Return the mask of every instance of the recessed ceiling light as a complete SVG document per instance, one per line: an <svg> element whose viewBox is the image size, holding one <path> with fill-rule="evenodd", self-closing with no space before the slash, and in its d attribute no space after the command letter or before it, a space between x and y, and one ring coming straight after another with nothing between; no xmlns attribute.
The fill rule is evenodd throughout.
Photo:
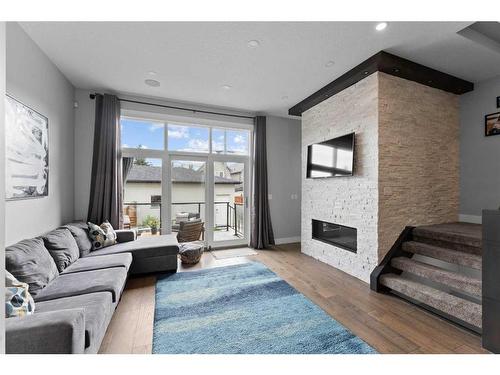
<svg viewBox="0 0 500 375"><path fill-rule="evenodd" d="M385 22L381 22L377 24L375 28L377 31L381 31L383 30L387 27L387 23Z"/></svg>
<svg viewBox="0 0 500 375"><path fill-rule="evenodd" d="M151 79L147 79L144 81L146 85L148 85L152 87L158 87L160 86L160 82L156 80Z"/></svg>
<svg viewBox="0 0 500 375"><path fill-rule="evenodd" d="M247 42L247 46L250 48L256 48L260 46L260 42L257 40L251 40Z"/></svg>
<svg viewBox="0 0 500 375"><path fill-rule="evenodd" d="M155 71L150 71L147 73L151 76L156 76L157 74L157 72Z"/></svg>
<svg viewBox="0 0 500 375"><path fill-rule="evenodd" d="M325 67L332 67L335 63L335 62L331 60L329 61L325 64Z"/></svg>
<svg viewBox="0 0 500 375"><path fill-rule="evenodd" d="M230 85L224 84L226 85L222 85L221 88L225 90L229 90L233 87Z"/></svg>

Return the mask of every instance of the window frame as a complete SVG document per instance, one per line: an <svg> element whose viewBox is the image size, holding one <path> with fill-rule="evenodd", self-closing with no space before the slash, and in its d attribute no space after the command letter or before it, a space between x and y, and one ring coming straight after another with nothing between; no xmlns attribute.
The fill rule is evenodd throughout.
<svg viewBox="0 0 500 375"><path fill-rule="evenodd" d="M170 186L171 176L171 161L189 157L189 160L205 160L207 164L207 173L212 173L213 161L245 163L245 179L246 183L245 212L246 219L245 230L245 239L249 242L250 224L251 219L249 209L252 205L253 189L252 185L254 156L252 151L254 140L253 136L254 126L252 119L226 118L208 118L185 116L180 116L162 113L122 108L120 118L124 118L148 122L163 123L164 145L164 150L129 148L121 147L122 157L146 158L161 159L162 163L162 204L166 208L161 210L161 222L167 224L161 228L165 235L172 232L170 216L171 212L171 190ZM208 152L176 151L168 149L168 124L209 128ZM212 152L212 129L235 130L248 130L248 154L218 154ZM206 210L207 226L212 224L212 206ZM213 196L210 184L206 183L206 198L208 203L209 195ZM225 136L224 148L226 152L226 144L227 136ZM219 246L232 245L221 242ZM209 243L214 241L209 239Z"/></svg>

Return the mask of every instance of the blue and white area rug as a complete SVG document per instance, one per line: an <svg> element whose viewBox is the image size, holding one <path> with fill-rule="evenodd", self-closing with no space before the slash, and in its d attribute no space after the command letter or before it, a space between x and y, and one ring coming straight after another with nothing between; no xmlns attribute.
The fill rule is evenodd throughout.
<svg viewBox="0 0 500 375"><path fill-rule="evenodd" d="M177 273L159 278L156 285L156 302L154 322L153 354L187 354L192 353L235 354L319 354L340 353L344 354L377 353L374 349L333 319L321 309L263 265L255 262L232 266L206 269L198 271Z"/></svg>

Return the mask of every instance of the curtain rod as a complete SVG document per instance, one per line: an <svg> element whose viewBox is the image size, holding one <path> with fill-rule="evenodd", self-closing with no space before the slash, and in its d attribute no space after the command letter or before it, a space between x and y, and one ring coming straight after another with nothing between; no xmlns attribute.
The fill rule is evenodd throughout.
<svg viewBox="0 0 500 375"><path fill-rule="evenodd" d="M127 102L131 103L147 105L160 107L164 108L180 110L187 111L195 113L200 113L218 115L231 117L251 119L256 118L252 116L237 115L218 112L210 111L200 110L189 108L165 105L147 102L133 100L118 98L119 101ZM95 93L89 95L90 99L95 99L96 95L103 95L101 94Z"/></svg>

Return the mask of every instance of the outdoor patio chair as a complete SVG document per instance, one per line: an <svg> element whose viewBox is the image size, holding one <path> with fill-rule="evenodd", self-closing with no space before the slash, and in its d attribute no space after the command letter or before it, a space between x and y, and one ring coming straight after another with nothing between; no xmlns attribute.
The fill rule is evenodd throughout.
<svg viewBox="0 0 500 375"><path fill-rule="evenodd" d="M198 220L194 221L185 221L180 223L179 230L177 234L177 239L179 243L186 242L191 242L200 240L200 236L203 241L204 237L204 222Z"/></svg>

